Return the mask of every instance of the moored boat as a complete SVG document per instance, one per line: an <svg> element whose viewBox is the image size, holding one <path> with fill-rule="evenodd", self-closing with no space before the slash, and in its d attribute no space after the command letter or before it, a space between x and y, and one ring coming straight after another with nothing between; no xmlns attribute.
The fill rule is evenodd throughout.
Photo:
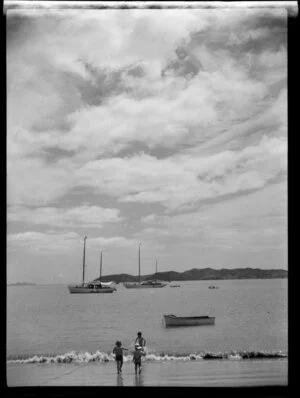
<svg viewBox="0 0 300 398"><path fill-rule="evenodd" d="M149 280L141 282L140 267L140 250L141 242L139 245L138 265L139 265L138 271L139 269L139 280L136 284L136 282L125 282L123 283L126 288L129 289L151 288L161 288L166 286L168 284L155 280ZM157 259L156 261L156 276L157 274Z"/></svg>
<svg viewBox="0 0 300 398"><path fill-rule="evenodd" d="M143 281L145 282L137 283L132 283L128 282L124 283L124 286L129 289L132 288L161 288L167 285L165 283L157 281Z"/></svg>
<svg viewBox="0 0 300 398"><path fill-rule="evenodd" d="M198 316L182 317L178 317L174 315L163 315L165 324L166 327L173 326L188 326L207 325L211 325L215 324L215 317L207 316Z"/></svg>
<svg viewBox="0 0 300 398"><path fill-rule="evenodd" d="M72 285L72 284L68 285L69 292L72 293L113 293L116 289L113 285L113 284L109 285L97 282L90 282L88 283L80 284L76 285L76 284Z"/></svg>
<svg viewBox="0 0 300 398"><path fill-rule="evenodd" d="M85 236L84 240L83 261L83 270L82 283L80 284L69 284L68 287L69 291L71 294L78 293L82 294L83 293L112 293L117 290L114 283L112 282L105 283L101 282L102 266L102 252L101 250L100 265L100 276L99 280L93 281L86 283L85 282L85 253L86 241L87 237Z"/></svg>

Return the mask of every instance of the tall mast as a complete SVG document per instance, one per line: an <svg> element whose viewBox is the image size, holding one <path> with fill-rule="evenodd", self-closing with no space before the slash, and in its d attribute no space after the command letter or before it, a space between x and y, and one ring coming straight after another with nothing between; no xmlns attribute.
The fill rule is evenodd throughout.
<svg viewBox="0 0 300 398"><path fill-rule="evenodd" d="M85 273L85 249L87 236L85 236L84 239L84 243L83 258L83 275L82 279L83 277L83 282L82 282L84 285Z"/></svg>
<svg viewBox="0 0 300 398"><path fill-rule="evenodd" d="M140 282L140 249L141 243L139 243L139 259L138 257L139 261L139 284Z"/></svg>
<svg viewBox="0 0 300 398"><path fill-rule="evenodd" d="M102 269L102 252L101 250L100 263L100 281L101 283Z"/></svg>
<svg viewBox="0 0 300 398"><path fill-rule="evenodd" d="M157 257L156 260L156 270L155 277L156 275L155 281L157 278Z"/></svg>

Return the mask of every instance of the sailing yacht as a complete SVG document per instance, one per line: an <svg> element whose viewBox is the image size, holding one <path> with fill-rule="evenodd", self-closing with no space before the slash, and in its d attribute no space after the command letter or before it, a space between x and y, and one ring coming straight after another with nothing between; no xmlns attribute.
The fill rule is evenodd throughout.
<svg viewBox="0 0 300 398"><path fill-rule="evenodd" d="M72 294L73 293L111 293L117 290L115 287L113 282L105 283L101 282L102 266L102 252L101 250L100 263L100 279L85 283L85 255L86 241L87 237L85 236L84 240L83 261L83 270L82 283L80 284L72 284L68 285L69 292Z"/></svg>
<svg viewBox="0 0 300 398"><path fill-rule="evenodd" d="M139 281L136 283L132 283L128 282L123 283L125 287L129 289L146 288L161 288L167 285L165 284L167 283L163 283L156 280L149 280L141 282L140 269L140 250L141 242L139 245L138 265L139 275ZM156 276L157 274L157 259L156 261Z"/></svg>

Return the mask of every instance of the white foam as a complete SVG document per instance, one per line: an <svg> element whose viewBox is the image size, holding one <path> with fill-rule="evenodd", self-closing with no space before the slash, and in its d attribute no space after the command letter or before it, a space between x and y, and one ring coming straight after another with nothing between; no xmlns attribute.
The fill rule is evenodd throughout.
<svg viewBox="0 0 300 398"><path fill-rule="evenodd" d="M270 358L274 359L287 357L287 353L280 352L271 353L250 351L248 352L244 352L233 352L229 353L223 352L215 353L209 352L203 353L183 354L151 353L146 354L143 358L143 361L168 362L169 361L187 361L210 360L223 360L221 359L237 360L257 358ZM115 360L114 354L97 351L93 353L87 352L80 352L72 351L65 354L52 356L50 355L37 355L27 358L14 358L7 360L7 363L27 364L34 363L44 363L48 364L53 363L71 363L110 362ZM132 362L133 356L129 354L123 357L124 362Z"/></svg>

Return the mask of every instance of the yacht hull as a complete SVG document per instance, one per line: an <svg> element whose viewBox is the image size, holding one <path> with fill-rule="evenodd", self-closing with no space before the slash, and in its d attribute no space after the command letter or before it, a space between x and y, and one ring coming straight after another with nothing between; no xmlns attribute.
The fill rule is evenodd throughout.
<svg viewBox="0 0 300 398"><path fill-rule="evenodd" d="M154 288L161 288L166 286L166 284L152 285L148 284L150 285L137 284L131 283L124 283L124 286L128 289L137 289Z"/></svg>
<svg viewBox="0 0 300 398"><path fill-rule="evenodd" d="M90 293L112 293L117 289L108 287L98 288L91 288L76 286L68 286L69 291L71 294L75 294L75 293L79 294Z"/></svg>

